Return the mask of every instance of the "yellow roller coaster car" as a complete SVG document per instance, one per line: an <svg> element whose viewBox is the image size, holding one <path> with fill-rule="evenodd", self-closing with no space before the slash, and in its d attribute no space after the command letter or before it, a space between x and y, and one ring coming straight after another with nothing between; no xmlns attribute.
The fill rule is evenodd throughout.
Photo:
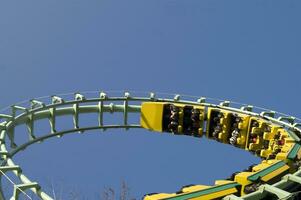
<svg viewBox="0 0 301 200"><path fill-rule="evenodd" d="M245 148L245 145L247 141L247 131L249 123L249 120L250 116L244 114L236 113L221 109L217 108L209 108L208 111L208 119L206 133L207 137L215 139L223 143L230 144L231 144L240 148Z"/></svg>
<svg viewBox="0 0 301 200"><path fill-rule="evenodd" d="M262 163L261 163L250 168L250 171L241 172L235 175L234 180L242 186L241 191L241 195L247 194L256 191L261 184L266 183L272 184L280 180L281 177L285 174L289 172L289 167L284 161L274 160L263 160Z"/></svg>
<svg viewBox="0 0 301 200"><path fill-rule="evenodd" d="M177 134L184 134L198 136L202 136L203 131L204 113L204 106L190 106L182 104L178 104L158 102L146 102L142 104L141 110L141 114L140 123L142 127L153 131L164 132L171 132Z"/></svg>
<svg viewBox="0 0 301 200"><path fill-rule="evenodd" d="M266 120L255 117L251 117L247 134L248 139L246 145L246 149L265 159L270 159L285 160L290 152L294 145L294 140L289 135L287 130L279 126L275 125L270 122Z"/></svg>
<svg viewBox="0 0 301 200"><path fill-rule="evenodd" d="M216 181L215 186L197 185L184 186L178 193L170 193L150 194L145 196L144 200L177 200L192 199L196 200L200 199L218 199L230 194L234 194L239 196L251 193L257 190L260 185L265 183L272 184L280 180L285 174L295 172L301 165L301 144L294 140L290 135L290 130L259 116L250 115L217 107L210 107L206 110L204 106L196 105L187 105L178 103L158 102L144 102L141 108L141 126L152 131L163 132L171 132L175 134L182 134L200 137L204 131L203 127L206 121L206 136L210 139L214 139L220 142L232 145L249 151L264 159L260 164L252 166L242 172L233 173L229 179Z"/></svg>
<svg viewBox="0 0 301 200"><path fill-rule="evenodd" d="M227 195L234 194L238 194L240 190L240 185L237 183L233 181L217 181L215 186L197 185L186 186L182 188L182 190L176 193L166 194L167 193L153 194L145 195L144 200L185 200L189 199L194 200L207 200L218 199Z"/></svg>

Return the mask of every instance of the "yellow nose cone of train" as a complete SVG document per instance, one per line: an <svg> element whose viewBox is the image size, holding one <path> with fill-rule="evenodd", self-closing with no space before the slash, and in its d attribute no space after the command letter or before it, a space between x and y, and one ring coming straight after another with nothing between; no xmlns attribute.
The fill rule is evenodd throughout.
<svg viewBox="0 0 301 200"><path fill-rule="evenodd" d="M140 123L142 127L150 130L155 131L162 132L163 127L162 126L163 111L164 105L166 103L150 102L144 102L143 104L142 102L141 112Z"/></svg>

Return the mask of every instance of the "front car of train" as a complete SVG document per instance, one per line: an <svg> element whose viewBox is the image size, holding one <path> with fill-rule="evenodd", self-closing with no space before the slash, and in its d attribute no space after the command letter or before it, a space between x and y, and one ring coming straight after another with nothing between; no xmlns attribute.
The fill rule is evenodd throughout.
<svg viewBox="0 0 301 200"><path fill-rule="evenodd" d="M294 129L290 129L269 119L274 113L264 113L258 114L252 113L250 108L234 109L229 108L227 102L219 105L203 104L188 104L176 102L162 102L143 102L141 109L141 126L152 131L161 132L167 132L172 134L199 137L205 136L210 139L239 148L245 149L253 154L262 158L262 162L256 165L251 166L246 170L232 174L232 176L223 180L217 180L213 186L201 185L196 185L184 186L180 191L173 193L161 193L149 194L144 196L144 200L157 200L208 199L220 199L224 198L233 199L238 199L242 198L249 199L256 199L256 196L252 196L252 193L258 192L261 187L269 186L278 182L286 175L291 174L296 172L300 166L301 162L301 152L300 143L297 139L296 134L301 134ZM279 195L271 194L264 197L268 199L278 199ZM289 188L293 191L297 191L297 188ZM275 187L274 189L277 190L285 189Z"/></svg>

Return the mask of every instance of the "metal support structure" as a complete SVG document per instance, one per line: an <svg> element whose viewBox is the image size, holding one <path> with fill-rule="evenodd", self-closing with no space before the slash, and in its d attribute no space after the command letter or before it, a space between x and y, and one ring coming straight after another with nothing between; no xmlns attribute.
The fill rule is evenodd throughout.
<svg viewBox="0 0 301 200"><path fill-rule="evenodd" d="M223 200L243 200L243 198L235 196L236 195L229 195L225 197L224 196Z"/></svg>
<svg viewBox="0 0 301 200"><path fill-rule="evenodd" d="M301 185L301 177L294 175L290 174L285 176L284 175L283 180L289 181L292 181Z"/></svg>
<svg viewBox="0 0 301 200"><path fill-rule="evenodd" d="M291 195L292 194L284 190L282 190L276 187L266 184L264 185L263 185L259 187L259 191L262 193L267 192L275 195L280 199L289 198Z"/></svg>
<svg viewBox="0 0 301 200"><path fill-rule="evenodd" d="M121 129L140 128L140 124L133 124L129 123L129 113L140 113L141 104L148 101L169 102L175 102L180 104L199 105L207 106L205 108L214 107L221 107L226 110L233 111L259 117L263 117L272 121L290 130L296 130L301 132L301 121L289 116L284 116L273 111L264 110L260 114L253 112L253 106L245 105L238 107L234 107L230 106L230 101L220 101L217 103L210 102L210 98L206 99L205 97L197 98L193 101L189 100L185 100L185 96L175 95L171 95L167 98L160 98L154 93L147 94L143 97L136 97L128 92L123 93L119 96L112 96L100 91L95 98L87 98L84 93L75 93L70 100L61 95L57 95L49 96L48 100L49 104L44 103L43 99L31 99L29 108L22 105L15 105L11 106L11 113L0 113L0 180L3 179L7 172L12 172L21 183L13 185L13 194L11 194L11 200L18 200L21 193L31 190L38 198L45 200L52 200L53 198L44 192L42 187L36 182L30 180L22 171L21 167L14 163L13 158L17 153L27 148L33 144L38 143L53 137L59 137L76 132L82 132L90 130L103 130L121 128ZM268 192L276 195L280 198L288 197L292 194L283 189L289 184L301 184L301 170L294 174L285 176L281 181L272 185L264 185L257 191L242 197L238 197L234 195L224 197L224 200L242 200L240 199L250 200L265 196ZM99 119L95 122L95 126L81 127L79 119L81 115L88 113L96 113ZM104 115L107 112L112 113L119 112L123 114L123 121L119 124L105 124ZM74 128L65 130L64 127L59 127L57 122L59 116L72 116ZM28 139L20 143L16 144L15 138L24 132L15 132L15 127L20 125L26 125L27 129ZM49 122L50 132L42 134L37 130L33 129L40 119L47 119ZM292 131L292 137L298 141L301 139ZM0 185L0 200L4 198L3 192ZM276 114L278 118L275 118Z"/></svg>
<svg viewBox="0 0 301 200"><path fill-rule="evenodd" d="M33 183L22 184L14 185L13 197L12 195L11 200L15 200L19 199L19 194L21 193L25 193L26 195L25 191L29 189L35 189L37 192L40 188L40 187L37 182L31 182Z"/></svg>

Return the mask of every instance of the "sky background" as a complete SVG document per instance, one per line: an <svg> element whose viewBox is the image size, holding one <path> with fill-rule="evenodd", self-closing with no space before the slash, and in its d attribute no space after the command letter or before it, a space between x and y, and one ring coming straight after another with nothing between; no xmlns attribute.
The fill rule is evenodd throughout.
<svg viewBox="0 0 301 200"><path fill-rule="evenodd" d="M23 1L9 1L1 0L0 5L0 108L30 98L60 93L96 90L117 90L152 91L205 96L231 100L265 107L300 117L301 99L300 91L301 53L301 1L257 0L253 1L181 0L92 0L88 1L74 0L60 1L56 0L46 1L31 0ZM54 139L32 146L16 156L17 164L21 165L25 174L34 181L38 181L46 190L52 182L56 189L62 191L64 199L68 199L72 190L80 193L81 198L96 199L101 190L106 186L119 187L121 181L125 180L131 188L133 196L140 198L144 193L159 192L174 192L188 184L213 184L213 180L227 177L233 172L241 170L260 160L249 153L210 141L186 137L176 137L168 135L160 135L143 130L113 130L100 135L97 131L82 135L76 134L67 136L61 139Z"/></svg>

